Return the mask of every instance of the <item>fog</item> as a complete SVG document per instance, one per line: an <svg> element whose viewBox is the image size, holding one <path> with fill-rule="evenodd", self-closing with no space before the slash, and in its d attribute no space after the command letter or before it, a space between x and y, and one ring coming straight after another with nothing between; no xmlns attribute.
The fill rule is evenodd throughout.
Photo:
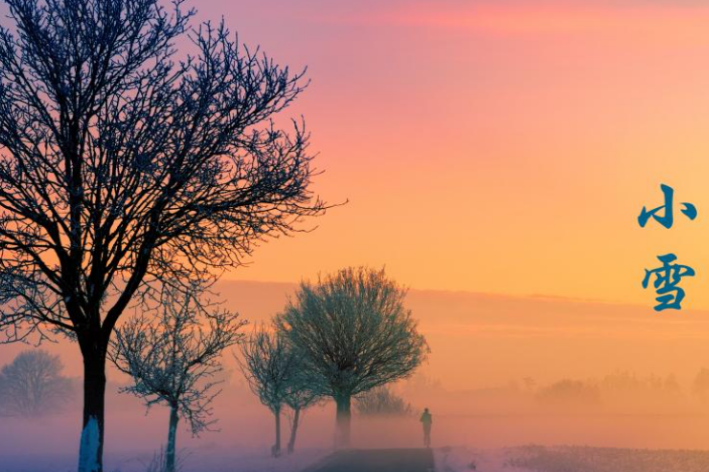
<svg viewBox="0 0 709 473"><path fill-rule="evenodd" d="M391 389L413 406L414 416L374 419L353 415L353 444L360 447L419 446L423 440L418 415L425 406L433 412L433 446L471 446L489 448L529 444L552 445L561 444L642 448L709 449L709 404L705 385L694 381L702 368L709 365L703 334L709 330L709 313L687 311L669 315L656 315L650 308L541 297L520 297L410 290L407 301L431 347L429 359L411 379L396 384ZM266 456L273 441L274 420L269 412L248 389L230 352L224 357L223 390L213 406L218 430L193 439L183 424L178 433L178 446L205 452L249 452ZM109 373L106 427L106 458L110 468L118 468L122 459L145 459L166 442L168 410L155 406L147 413L140 401L117 390L129 380L112 369ZM39 419L0 418L0 457L30 455L36 459L39 444L44 456L65 455L73 460L78 448L81 400L78 394L62 411ZM227 307L238 311L251 322L263 321L280 310L295 285L246 282L223 282L216 288ZM326 449L332 446L334 429L334 404L324 403L305 412L296 449ZM64 340L41 347L62 357L65 375L78 379L81 373L78 347ZM27 345L0 345L0 365L7 363ZM288 439L287 420L283 436Z"/></svg>

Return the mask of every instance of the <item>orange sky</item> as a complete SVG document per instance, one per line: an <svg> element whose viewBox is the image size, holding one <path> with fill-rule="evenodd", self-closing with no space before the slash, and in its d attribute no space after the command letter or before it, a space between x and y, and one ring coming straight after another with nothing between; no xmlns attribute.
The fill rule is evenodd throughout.
<svg viewBox="0 0 709 473"><path fill-rule="evenodd" d="M317 189L329 202L351 201L313 223L320 226L314 233L270 242L255 252L251 266L228 274L228 278L270 281L294 281L349 265L385 265L392 275L410 287L518 294L545 294L654 305L654 293L640 289L644 268L656 267L656 255L672 252L699 272L695 280L684 280L687 308L709 308L709 232L709 134L709 9L698 2L642 1L535 2L520 0L492 1L363 1L359 2L242 0L214 3L193 1L203 19L223 17L247 44L259 44L280 62L298 68L308 64L312 85L288 113L305 115L313 135L313 148L321 152L316 164L327 172L317 179ZM670 231L651 225L641 230L635 220L643 205L660 205L660 182L675 187L677 200L696 203L700 215L694 222L678 218Z"/></svg>
<svg viewBox="0 0 709 473"><path fill-rule="evenodd" d="M199 18L216 20L220 17L250 45L260 44L275 59L296 69L308 65L312 85L286 114L306 116L319 168L327 171L317 179L316 190L330 202L350 202L307 224L320 226L316 231L266 243L254 253L250 266L228 273L224 279L293 282L350 265L386 266L389 274L412 289L407 301L432 349L431 358L420 370L452 392L497 387L531 376L542 385L564 378L600 378L615 371L677 376L688 399L695 374L708 365L705 337L709 327L709 26L709 3L694 0L577 0L544 2L521 0L297 0L187 1L200 9ZM666 403L679 417L659 415L655 405L647 418L624 415L580 424L577 418L516 416L512 408L499 418L478 416L464 426L477 443L492 439L502 444L569 443L641 447L708 448L706 415L686 416L683 403ZM655 293L640 288L645 269L657 266L656 256L670 251L697 271L697 277L681 281L687 292L683 312L653 313ZM278 313L294 286L226 281L216 287L232 308L254 323ZM205 436L205 442L270 442L270 435L259 433L269 416L244 389L244 399L224 396L218 414L226 428L221 437ZM109 403L109 446L118 438L151 445L166 422L165 414L146 416L135 406L128 418L114 398ZM676 213L675 227L668 231L653 222L640 229L636 220L641 208L661 205L660 183L675 187L677 202L694 202L700 214L693 222ZM43 347L62 355L68 375L79 376L79 347L63 343ZM4 450L36 444L37 428L13 433ZM56 436L57 428L43 429L54 449L58 440L73 445L78 433ZM436 414L445 413L450 397L425 399ZM0 365L25 347L18 344L0 347ZM331 435L332 409L328 410L317 435ZM483 412L468 392L463 392L466 404ZM110 383L121 384L126 380L110 369ZM78 415L62 427L79 428ZM459 431L441 428L440 433L452 437ZM234 369L231 353L225 362ZM427 289L476 293L434 292Z"/></svg>

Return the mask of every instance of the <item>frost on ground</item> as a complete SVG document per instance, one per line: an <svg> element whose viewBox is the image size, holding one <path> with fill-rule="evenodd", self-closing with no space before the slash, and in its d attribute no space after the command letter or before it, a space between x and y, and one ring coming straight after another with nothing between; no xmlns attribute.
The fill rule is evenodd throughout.
<svg viewBox="0 0 709 473"><path fill-rule="evenodd" d="M546 446L527 446L491 449L478 449L464 446L438 448L434 450L437 471L667 471L709 471L709 451L697 450L654 450L588 447L576 446ZM328 449L303 449L290 455L272 458L268 447L250 448L206 445L196 449L186 449L182 454L181 471L306 471L332 452ZM75 454L60 455L37 454L1 458L0 470L15 471L76 471ZM106 453L106 471L145 471L153 452L131 453Z"/></svg>
<svg viewBox="0 0 709 473"><path fill-rule="evenodd" d="M497 449L477 449L466 447L444 447L435 450L437 471L550 471L554 472L601 471L709 471L709 451L701 450L659 450L591 447L581 446L556 446L548 447L531 445L527 446Z"/></svg>
<svg viewBox="0 0 709 473"><path fill-rule="evenodd" d="M322 460L332 450L324 449L311 449L305 448L292 454L274 458L270 454L270 447L256 448L228 448L224 446L215 446L196 449L192 448L181 451L180 471L260 471L264 472L293 471L302 471ZM38 454L36 455L19 455L1 458L0 471L76 471L76 454ZM155 452L126 452L122 453L106 452L105 459L106 471L144 471L148 470Z"/></svg>
<svg viewBox="0 0 709 473"><path fill-rule="evenodd" d="M290 455L284 454L277 458L272 457L270 447L243 449L236 448L228 449L221 447L207 448L200 449L186 449L181 452L179 463L181 471L241 471L245 472L254 471L268 472L291 471L301 471L318 462L332 451L325 449L310 449L306 448L299 450ZM114 463L114 469L124 471L144 471L151 458L147 455L129 457Z"/></svg>
<svg viewBox="0 0 709 473"><path fill-rule="evenodd" d="M277 458L270 456L271 448L265 448L232 453L221 451L206 451L189 453L183 463L182 471L261 471L266 472L289 471L301 471L318 462L332 451L327 449L305 449L299 450L289 455L284 454Z"/></svg>
<svg viewBox="0 0 709 473"><path fill-rule="evenodd" d="M611 448L600 448L576 446L544 447L538 446L519 447L509 461L512 466L534 471L678 471L709 471L709 451L695 450L655 450Z"/></svg>
<svg viewBox="0 0 709 473"><path fill-rule="evenodd" d="M479 449L467 447L443 447L434 450L435 463L437 471L524 471L523 469L514 467L507 462L510 455L510 451L516 449Z"/></svg>

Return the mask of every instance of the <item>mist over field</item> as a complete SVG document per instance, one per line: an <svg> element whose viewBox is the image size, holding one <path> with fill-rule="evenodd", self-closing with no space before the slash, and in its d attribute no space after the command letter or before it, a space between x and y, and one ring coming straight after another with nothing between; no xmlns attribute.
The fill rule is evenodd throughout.
<svg viewBox="0 0 709 473"><path fill-rule="evenodd" d="M430 358L411 379L394 385L393 391L412 405L413 416L402 418L369 418L353 415L353 446L358 447L417 447L421 445L420 411L427 406L434 415L433 447L492 449L523 445L579 445L641 449L709 449L709 387L696 378L703 367L709 367L705 343L701 336L709 321L709 313L689 311L661 318L644 307L544 297L510 297L481 294L410 290L406 300L431 348ZM249 390L231 352L224 357L223 390L213 406L218 430L192 439L183 424L178 432L179 445L192 453L192 463L217 468L248 468L258 456L255 468L281 469L286 464L263 466L268 459L273 435L273 417ZM141 469L167 437L167 409L153 407L146 416L145 406L131 396L117 393L119 387L128 383L128 378L110 368L107 405L106 458L110 469ZM3 417L0 432L0 458L14 458L47 468L56 465L72 468L77 447L81 403L79 391L63 412L32 421ZM291 284L224 281L215 287L226 307L240 312L252 325L277 313L297 286ZM294 465L304 468L333 446L335 406L329 401L306 411L296 449L302 450ZM64 340L56 344L43 344L43 349L61 356L67 377L80 377L79 348ZM0 364L6 363L27 346L7 345L0 347ZM42 444L42 453L37 455L37 445Z"/></svg>
<svg viewBox="0 0 709 473"><path fill-rule="evenodd" d="M342 471L329 465L398 471L709 471L709 293L705 288L709 256L707 127L709 64L709 3L692 1L362 0L357 2L257 0L0 0L0 356L0 471ZM72 334L70 339L32 343L56 332ZM204 288L214 282L212 302L202 298Z"/></svg>

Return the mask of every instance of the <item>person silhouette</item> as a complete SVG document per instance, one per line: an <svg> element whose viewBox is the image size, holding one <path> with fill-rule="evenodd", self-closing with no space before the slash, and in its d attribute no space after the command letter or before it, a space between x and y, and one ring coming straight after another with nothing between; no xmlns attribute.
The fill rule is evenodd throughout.
<svg viewBox="0 0 709 473"><path fill-rule="evenodd" d="M420 421L422 423L424 436L424 446L429 449L431 445L431 434L432 420L432 416L428 408L425 408L421 416Z"/></svg>

